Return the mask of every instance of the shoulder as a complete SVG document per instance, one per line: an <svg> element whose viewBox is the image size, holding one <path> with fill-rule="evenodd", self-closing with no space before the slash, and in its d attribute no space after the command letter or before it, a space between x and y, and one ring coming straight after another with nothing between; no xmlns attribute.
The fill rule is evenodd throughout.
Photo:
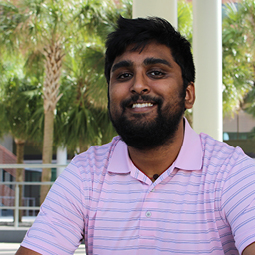
<svg viewBox="0 0 255 255"><path fill-rule="evenodd" d="M89 162L93 162L99 164L103 162L108 161L112 154L114 150L116 145L120 139L118 136L116 137L114 137L110 143L102 145L103 146L91 146L87 151L83 152L76 156L75 156L71 162L71 163L76 165L78 167L86 167Z"/></svg>
<svg viewBox="0 0 255 255"><path fill-rule="evenodd" d="M240 147L234 147L227 144L223 142L218 141L214 139L208 135L201 132L200 136L201 144L203 152L204 162L211 163L214 165L217 163L218 164L223 164L227 162L228 162L228 165L233 166L243 161L247 161L253 164L254 164L254 160L246 155Z"/></svg>
<svg viewBox="0 0 255 255"><path fill-rule="evenodd" d="M207 135L202 133L200 134L202 149L203 147L203 167L209 175L214 177L215 193L219 197L215 203L218 207L220 214L226 225L230 225L233 234L235 238L236 246L241 254L244 248L255 241L255 231L254 233L255 225L254 217L255 207L255 160L246 155L240 147L236 147L230 146L224 142L220 142Z"/></svg>
<svg viewBox="0 0 255 255"><path fill-rule="evenodd" d="M114 137L110 143L100 146L92 146L86 151L81 153L73 158L69 165L66 168L63 174L66 172L70 172L74 174L74 175L78 175L81 180L85 178L86 174L87 175L101 174L106 171L109 163L110 158L111 158L115 148L120 139L118 136Z"/></svg>
<svg viewBox="0 0 255 255"><path fill-rule="evenodd" d="M229 186L236 189L239 184L253 180L254 182L255 172L255 160L246 155L240 147L236 147L230 146L223 142L218 141L207 135L202 133L200 134L202 150L203 150L203 167L202 165L203 171L207 173L211 179L214 179L217 185L221 184L222 188L227 189L227 191ZM233 187L234 182L237 186Z"/></svg>
<svg viewBox="0 0 255 255"><path fill-rule="evenodd" d="M210 136L204 133L200 133L200 138L203 149L205 153L209 154L216 153L220 152L227 155L231 155L236 149L239 151L239 154L244 154L241 148L228 145L227 143L216 140Z"/></svg>
<svg viewBox="0 0 255 255"><path fill-rule="evenodd" d="M246 155L240 147L234 147L227 144L223 142L218 141L209 136L205 134L201 133L200 135L203 152L203 168L208 170L209 173L214 174L216 179L218 183L222 182L224 185L225 192L229 192L230 188L233 190L242 189L247 186L247 183L249 183L251 187L255 185L255 160Z"/></svg>
<svg viewBox="0 0 255 255"><path fill-rule="evenodd" d="M103 180L108 168L109 161L116 145L120 139L119 137L114 137L110 143L100 146L92 146L86 151L74 157L61 174L57 179L52 188L52 191L57 190L58 192L60 186L64 189L71 194L71 193L75 193L73 196L75 197L85 193L90 191L92 186L96 183L102 183Z"/></svg>

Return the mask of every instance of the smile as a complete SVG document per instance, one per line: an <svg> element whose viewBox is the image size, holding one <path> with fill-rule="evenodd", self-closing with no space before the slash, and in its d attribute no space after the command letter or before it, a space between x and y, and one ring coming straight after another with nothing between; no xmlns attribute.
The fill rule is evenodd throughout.
<svg viewBox="0 0 255 255"><path fill-rule="evenodd" d="M151 107L154 105L151 103L136 103L132 105L132 108L140 108Z"/></svg>

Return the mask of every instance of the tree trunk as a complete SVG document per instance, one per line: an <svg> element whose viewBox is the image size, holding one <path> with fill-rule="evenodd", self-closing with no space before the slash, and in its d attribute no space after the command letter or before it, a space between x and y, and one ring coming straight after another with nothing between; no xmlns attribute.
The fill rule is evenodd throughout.
<svg viewBox="0 0 255 255"><path fill-rule="evenodd" d="M23 164L24 154L24 147L25 141L21 139L15 138L16 150L17 164ZM22 168L17 168L16 171L16 181L19 182L23 182L24 180L24 169ZM23 186L21 185L19 185L19 206L21 206L23 205L22 201L23 197ZM23 210L19 210L19 214L18 221L21 222L22 222L22 220ZM15 213L14 216L15 218Z"/></svg>
<svg viewBox="0 0 255 255"><path fill-rule="evenodd" d="M81 153L85 151L89 148L89 145L86 144L80 140L79 145L79 153Z"/></svg>
<svg viewBox="0 0 255 255"><path fill-rule="evenodd" d="M52 159L53 136L54 126L54 112L56 108L57 103L61 96L59 93L59 89L60 85L59 81L61 74L61 69L63 54L59 42L54 42L54 41L44 49L44 54L46 59L45 64L45 76L43 92L44 106L44 129L43 152L43 164L47 164L51 163ZM46 182L51 181L51 169L47 168L43 168L41 181ZM49 190L50 186L48 185L41 185L41 190L40 203L42 204Z"/></svg>
<svg viewBox="0 0 255 255"><path fill-rule="evenodd" d="M52 155L53 141L54 121L54 113L53 111L49 111L45 113L44 127L44 131L43 150L43 164L48 164L52 163ZM46 182L51 181L51 168L43 168L42 171L41 182ZM40 203L42 204L50 188L50 185L41 185L41 190Z"/></svg>

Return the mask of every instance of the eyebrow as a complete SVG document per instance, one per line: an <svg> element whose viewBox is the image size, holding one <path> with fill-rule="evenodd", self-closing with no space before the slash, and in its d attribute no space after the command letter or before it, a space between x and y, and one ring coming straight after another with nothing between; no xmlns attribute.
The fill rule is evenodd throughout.
<svg viewBox="0 0 255 255"><path fill-rule="evenodd" d="M114 65L113 66L111 72L114 72L116 69L124 67L129 67L133 65L134 64L130 61L124 60L122 61L121 61L117 63Z"/></svg>
<svg viewBox="0 0 255 255"><path fill-rule="evenodd" d="M144 64L147 66L148 65L158 64L162 64L166 65L170 67L172 67L172 66L167 60L158 58L153 58L153 57L151 58L147 58L144 60ZM124 61L121 61L113 65L111 72L113 72L119 68L125 67L129 67L133 66L133 62L126 60L122 60Z"/></svg>
<svg viewBox="0 0 255 255"><path fill-rule="evenodd" d="M146 65L161 64L168 65L166 66L172 67L172 66L167 60L158 58L147 58L144 60L144 64Z"/></svg>

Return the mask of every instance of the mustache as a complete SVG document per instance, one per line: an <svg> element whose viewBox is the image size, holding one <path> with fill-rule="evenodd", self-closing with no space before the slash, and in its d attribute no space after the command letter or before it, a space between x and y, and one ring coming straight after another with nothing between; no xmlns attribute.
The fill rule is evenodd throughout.
<svg viewBox="0 0 255 255"><path fill-rule="evenodd" d="M124 109L132 104L133 104L137 103L138 99L139 101L148 102L152 102L159 105L160 106L161 106L163 102L161 98L157 97L153 97L148 95L143 95L135 94L137 95L133 95L128 99L126 99L122 101L121 106L123 109L124 111Z"/></svg>

